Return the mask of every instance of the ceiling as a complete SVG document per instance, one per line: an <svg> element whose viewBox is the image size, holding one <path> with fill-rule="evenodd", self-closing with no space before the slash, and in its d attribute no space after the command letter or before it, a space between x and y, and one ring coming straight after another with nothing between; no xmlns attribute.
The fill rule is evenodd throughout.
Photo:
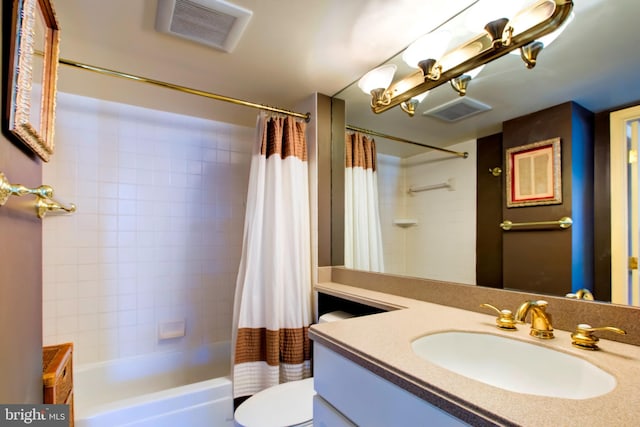
<svg viewBox="0 0 640 427"><path fill-rule="evenodd" d="M573 100L595 112L640 100L640 55L636 54L640 41L640 30L636 22L640 14L640 3L636 0L574 0L576 17L560 38L540 54L538 66L527 71L518 56L508 55L488 65L470 85L467 95L491 106L492 110L458 122L448 123L422 116L422 111L456 98L457 94L447 85L435 89L423 102L415 116L410 118L398 108L378 115L370 112L369 99L353 83L369 70L393 57L417 37L433 29L469 6L482 4L475 0L442 1L438 0L230 0L254 13L234 52L227 53L154 30L157 0L52 0L61 28L60 57L67 59L258 103L296 111L304 100L316 92L346 99L348 124L439 146L445 146L499 131L503 121L567 101ZM58 89L62 91L249 126L255 124L256 110L130 81L93 73L62 65L59 71ZM416 153L412 145L382 140L379 150L403 156Z"/></svg>
<svg viewBox="0 0 640 427"><path fill-rule="evenodd" d="M388 59L420 35L430 30L465 6L477 0L460 0L444 2L436 0L333 0L311 1L289 0L229 0L234 4L253 11L253 15L235 50L228 53L170 35L155 30L157 0L52 0L61 29L60 58L89 64L253 102L292 110L315 92L332 95L359 78L369 69ZM103 75L61 65L59 72L58 90L68 92L251 126L255 125L256 111L248 108Z"/></svg>

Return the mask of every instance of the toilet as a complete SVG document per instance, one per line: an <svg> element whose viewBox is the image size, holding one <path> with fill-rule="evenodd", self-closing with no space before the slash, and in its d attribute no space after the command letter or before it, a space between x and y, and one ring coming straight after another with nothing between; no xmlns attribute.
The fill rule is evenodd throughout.
<svg viewBox="0 0 640 427"><path fill-rule="evenodd" d="M313 382L313 377L301 380L289 382L270 387L255 394L239 405L234 414L235 423L236 427L304 427L313 425L313 397L315 393ZM319 323L331 322L353 317L351 314L341 311L334 311L320 316Z"/></svg>

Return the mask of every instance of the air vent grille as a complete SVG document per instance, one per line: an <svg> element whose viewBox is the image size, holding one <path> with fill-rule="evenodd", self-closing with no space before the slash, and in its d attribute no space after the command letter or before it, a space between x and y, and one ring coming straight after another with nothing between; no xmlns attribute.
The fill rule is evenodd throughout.
<svg viewBox="0 0 640 427"><path fill-rule="evenodd" d="M467 96L461 97L424 112L424 116L434 117L447 122L455 122L467 118L485 111L491 110L490 106Z"/></svg>
<svg viewBox="0 0 640 427"><path fill-rule="evenodd" d="M156 21L156 27L158 31L171 34L223 50L230 53L237 44L252 15L252 12L221 0L159 0Z"/></svg>

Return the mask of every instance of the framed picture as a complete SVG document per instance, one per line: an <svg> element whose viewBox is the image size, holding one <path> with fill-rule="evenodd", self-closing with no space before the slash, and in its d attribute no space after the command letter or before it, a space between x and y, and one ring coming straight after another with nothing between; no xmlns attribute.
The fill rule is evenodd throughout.
<svg viewBox="0 0 640 427"><path fill-rule="evenodd" d="M543 205L558 204L562 203L561 156L560 138L555 138L522 146L506 149L507 207L517 207Z"/></svg>
<svg viewBox="0 0 640 427"><path fill-rule="evenodd" d="M3 123L7 131L26 145L45 161L49 160L54 151L54 132L56 88L59 52L59 26L50 0L8 0L7 7L10 1L11 30L10 39L4 42L9 44L3 47L8 54L8 80L8 86L4 92L5 112Z"/></svg>

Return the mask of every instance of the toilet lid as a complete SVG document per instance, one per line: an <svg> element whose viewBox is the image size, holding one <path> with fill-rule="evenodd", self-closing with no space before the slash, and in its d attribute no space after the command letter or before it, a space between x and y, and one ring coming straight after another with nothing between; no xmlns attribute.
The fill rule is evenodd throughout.
<svg viewBox="0 0 640 427"><path fill-rule="evenodd" d="M236 423L248 427L282 427L299 425L311 421L313 417L313 397L315 393L313 386L313 378L280 384L260 391L243 402L234 413Z"/></svg>

